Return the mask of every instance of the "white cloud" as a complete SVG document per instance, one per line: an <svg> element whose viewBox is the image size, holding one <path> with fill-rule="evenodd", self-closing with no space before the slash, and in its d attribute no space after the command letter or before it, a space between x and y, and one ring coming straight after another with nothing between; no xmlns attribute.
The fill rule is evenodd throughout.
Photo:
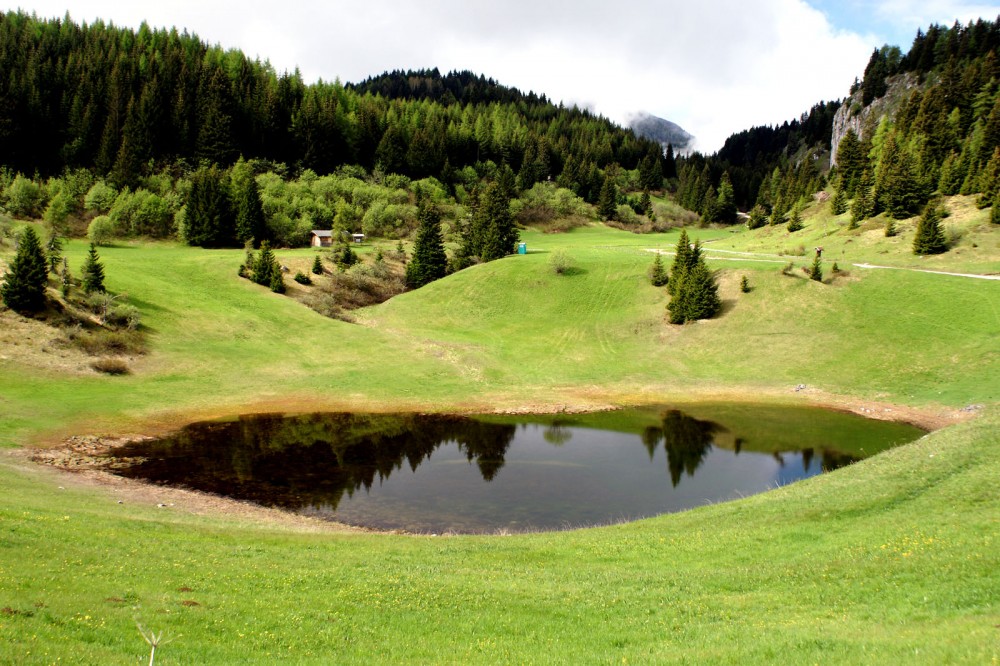
<svg viewBox="0 0 1000 666"><path fill-rule="evenodd" d="M210 42L240 49L270 61L279 71L299 67L305 79L356 81L385 70L417 68L468 69L522 89L546 94L552 99L589 106L618 121L630 111L645 110L674 121L698 137L702 150L716 150L728 134L756 125L778 123L793 118L817 102L845 96L854 77L862 73L874 44L871 38L833 28L824 16L801 0L717 0L697 2L682 0L577 0L512 0L502 3L473 0L430 0L405 4L388 0L270 3L246 0L238 6L210 0L175 0L171 2L84 0L74 2L73 19L90 21L98 17L135 27L145 18L151 25L184 27ZM879 11L920 12L949 3L893 0L881 4ZM65 7L56 0L36 0L32 8L43 16L61 16Z"/></svg>

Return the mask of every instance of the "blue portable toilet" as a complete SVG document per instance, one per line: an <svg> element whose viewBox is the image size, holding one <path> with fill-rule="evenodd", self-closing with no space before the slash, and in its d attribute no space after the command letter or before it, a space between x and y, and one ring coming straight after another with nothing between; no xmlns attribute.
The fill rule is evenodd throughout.
<svg viewBox="0 0 1000 666"><path fill-rule="evenodd" d="M522 242L518 244L517 253L520 255L526 255L527 253L527 247L526 243Z"/></svg>

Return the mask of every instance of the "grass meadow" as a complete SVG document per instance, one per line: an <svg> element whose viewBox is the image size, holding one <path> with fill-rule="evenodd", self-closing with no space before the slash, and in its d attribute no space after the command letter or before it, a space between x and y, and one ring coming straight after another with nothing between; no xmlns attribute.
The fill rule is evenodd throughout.
<svg viewBox="0 0 1000 666"><path fill-rule="evenodd" d="M665 324L666 294L644 279L655 249L671 253L678 233L639 235L595 225L560 234L522 233L530 253L480 265L356 314L356 324L332 320L236 276L242 251L195 249L169 243L133 243L101 249L109 290L126 294L141 311L151 350L130 360L131 375L98 375L45 325L1 312L0 467L0 663L145 663L149 653L135 622L172 639L158 650L156 663L862 663L992 663L1000 659L1000 500L996 485L1000 451L1000 281L853 267L854 262L974 273L995 271L1000 247L982 212L958 198L950 221L958 246L948 255L922 261L908 252L908 221L897 239L877 238L878 229L845 230L846 221L812 210L803 232L695 229L720 283L725 312L717 319L679 327ZM156 433L199 418L257 411L379 410L466 411L558 410L705 400L828 405L945 423L972 404L974 417L847 468L744 500L622 525L532 535L423 537L367 533L165 500L169 491L103 484L28 463L21 450L76 434ZM845 271L818 284L802 274L816 244ZM570 257L571 270L556 275L548 259L558 249ZM313 250L278 251L284 263L311 262ZM71 269L78 270L86 247L76 240L67 248ZM753 291L739 291L745 275Z"/></svg>

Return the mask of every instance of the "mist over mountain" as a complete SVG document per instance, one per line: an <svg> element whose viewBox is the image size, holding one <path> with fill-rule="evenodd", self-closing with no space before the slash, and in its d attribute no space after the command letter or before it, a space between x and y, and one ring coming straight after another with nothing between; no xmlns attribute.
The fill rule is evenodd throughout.
<svg viewBox="0 0 1000 666"><path fill-rule="evenodd" d="M627 124L638 136L658 142L665 148L668 144L673 146L675 153L682 154L686 153L693 149L695 137L673 122L645 112L635 112L627 117Z"/></svg>

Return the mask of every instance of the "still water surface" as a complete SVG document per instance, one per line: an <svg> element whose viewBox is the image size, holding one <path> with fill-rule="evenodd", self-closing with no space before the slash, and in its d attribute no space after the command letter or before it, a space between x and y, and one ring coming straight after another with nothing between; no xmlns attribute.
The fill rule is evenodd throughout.
<svg viewBox="0 0 1000 666"><path fill-rule="evenodd" d="M910 426L869 420L829 411L737 405L706 405L685 412L659 407L570 416L478 417L368 414L250 415L231 420L191 424L168 438L128 445L115 451L115 473L167 485L187 487L356 525L421 532L478 532L544 530L619 522L747 496L843 466L887 448L916 439L923 432Z"/></svg>

